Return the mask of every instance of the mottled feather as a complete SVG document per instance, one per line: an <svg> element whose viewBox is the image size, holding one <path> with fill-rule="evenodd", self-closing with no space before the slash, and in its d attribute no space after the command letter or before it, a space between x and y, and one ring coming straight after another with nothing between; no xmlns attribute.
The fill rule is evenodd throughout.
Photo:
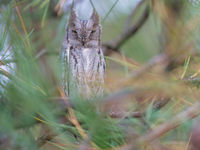
<svg viewBox="0 0 200 150"><path fill-rule="evenodd" d="M99 23L99 17L95 10L89 20L80 20L77 16L75 11L73 10L71 14L70 20L67 26L66 31L66 35L64 39L62 48L61 57L63 69L62 70L63 73L62 78L63 89L68 96L74 93L79 94L84 97L89 98L95 96L99 96L103 94L104 84L105 62L103 54L101 47L101 26ZM77 93L76 91L77 88Z"/></svg>

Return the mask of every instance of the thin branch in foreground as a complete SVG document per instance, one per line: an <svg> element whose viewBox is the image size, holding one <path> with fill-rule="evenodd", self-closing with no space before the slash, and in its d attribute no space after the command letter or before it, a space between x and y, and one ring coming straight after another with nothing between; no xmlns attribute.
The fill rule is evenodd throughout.
<svg viewBox="0 0 200 150"><path fill-rule="evenodd" d="M69 116L66 115L66 119L68 119L77 129L80 134L83 138L86 138L87 136L83 129L80 125L75 115L74 111L69 104L67 107L69 112ZM69 103L67 102L68 100L63 91L62 88L57 89L59 90L61 97L65 100L68 105Z"/></svg>
<svg viewBox="0 0 200 150"><path fill-rule="evenodd" d="M118 111L119 112L113 112L109 113L109 116L112 118L126 118L124 119L133 118L140 118L145 117L146 113L144 112L137 111L133 112L129 112L127 116L127 113L126 112L122 112ZM157 111L159 110L167 104L171 99L169 98L162 98L162 99L153 104L153 111Z"/></svg>
<svg viewBox="0 0 200 150"><path fill-rule="evenodd" d="M91 5L92 5L93 9L95 9L96 11L94 4L92 0L89 0Z"/></svg>
<svg viewBox="0 0 200 150"><path fill-rule="evenodd" d="M165 134L174 129L178 127L183 123L190 120L195 118L199 116L200 114L200 102L196 102L192 107L190 107L186 110L182 112L175 117L170 121L168 121L160 125L154 129L142 136L135 142L134 143L129 145L129 146L124 147L123 150L137 150L139 145L142 144L150 144L161 137Z"/></svg>
<svg viewBox="0 0 200 150"><path fill-rule="evenodd" d="M116 0L115 2L110 9L104 18L103 18L102 22L103 24L113 9L117 4L119 0Z"/></svg>
<svg viewBox="0 0 200 150"><path fill-rule="evenodd" d="M170 121L168 121L161 125L157 127L149 133L145 134L147 135L142 136L140 140L143 141L151 142L165 134L173 129L177 128L179 126L183 123L196 117L200 115L200 102L195 103L192 107L190 107L186 110L182 112L175 117Z"/></svg>

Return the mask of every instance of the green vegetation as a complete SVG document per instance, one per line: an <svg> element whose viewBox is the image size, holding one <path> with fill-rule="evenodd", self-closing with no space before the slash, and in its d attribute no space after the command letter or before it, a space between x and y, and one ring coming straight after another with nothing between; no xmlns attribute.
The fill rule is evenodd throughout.
<svg viewBox="0 0 200 150"><path fill-rule="evenodd" d="M0 4L0 150L28 150L93 149L153 149L166 147L170 149L189 149L196 137L190 136L195 121L198 125L199 105L199 85L200 63L199 51L200 47L199 28L200 3L194 5L185 0L170 1L160 0L146 0L139 8L133 17L131 24L135 24L142 15L147 5L150 9L148 18L135 34L122 45L119 49L105 57L107 62L107 73L104 97L91 100L85 100L79 97L70 97L70 100L65 97L61 89L59 55L69 13L64 13L60 16L56 15L55 8L58 1L44 0L2 0ZM110 11L106 8L106 12L116 12L111 19L107 18L103 23L103 45L113 40L120 35L123 30L128 15L114 8ZM175 117L183 112L187 118ZM104 0L109 6L116 1ZM160 132L151 139L154 131ZM161 132L159 127L163 125L165 131ZM192 108L191 113L188 114L188 108ZM97 0L92 0L95 7Z"/></svg>

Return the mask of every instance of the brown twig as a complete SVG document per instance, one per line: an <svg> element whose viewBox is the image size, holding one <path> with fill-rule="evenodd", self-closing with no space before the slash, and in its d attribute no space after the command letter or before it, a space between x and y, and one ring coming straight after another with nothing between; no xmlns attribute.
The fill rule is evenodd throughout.
<svg viewBox="0 0 200 150"><path fill-rule="evenodd" d="M147 6L144 11L142 15L138 21L136 23L130 27L126 29L124 29L124 31L113 41L107 44L105 44L103 45L105 50L105 54L108 55L110 50L119 51L119 48L135 34L144 24L148 18L150 13L150 9L149 6Z"/></svg>
<svg viewBox="0 0 200 150"><path fill-rule="evenodd" d="M69 112L69 116L66 115L66 119L68 119L73 123L71 124L75 124L74 125L77 129L80 134L83 138L87 137L86 133L84 131L80 125L74 113L74 110L70 107L72 106L68 105L67 106ZM60 87L59 90L61 96L66 102L68 104L67 100L68 102L68 100L63 91Z"/></svg>
<svg viewBox="0 0 200 150"><path fill-rule="evenodd" d="M137 111L133 112L129 112L128 115L128 117L126 113L118 111L119 112L113 112L109 113L109 116L113 118L126 118L124 119L133 118L140 118L145 117L146 113L144 112ZM164 98L160 100L153 104L153 111L155 111L159 110L167 104L170 100L170 98Z"/></svg>
<svg viewBox="0 0 200 150"><path fill-rule="evenodd" d="M139 112L140 111L136 112L133 112L129 113L129 116L126 116L126 114L122 112L118 112L120 111L116 112L113 112L109 113L109 116L112 118L140 118L145 116L145 113Z"/></svg>
<svg viewBox="0 0 200 150"><path fill-rule="evenodd" d="M16 0L15 2L15 8L18 16L21 24L24 32L26 36L27 37L28 35L28 34L24 21L21 13L20 10L17 5ZM28 38L27 39L26 42L27 40L28 49L29 54L31 50L30 42Z"/></svg>
<svg viewBox="0 0 200 150"><path fill-rule="evenodd" d="M93 102L98 105L96 106L98 107L102 107L104 112L108 112L106 113L112 118L140 118L145 116L145 112L135 111L137 112L128 112L128 114L126 110L125 112L119 111L110 111L113 106L113 104L116 105L122 103L122 102L125 103L125 101L124 100L129 98L135 95L140 94L141 94L148 91L150 89L125 89L121 91L120 91L109 96L97 102ZM172 99L168 97L161 97L161 99L157 101L153 104L153 110L156 111L160 109L166 105L166 104ZM106 111L109 110L109 112Z"/></svg>

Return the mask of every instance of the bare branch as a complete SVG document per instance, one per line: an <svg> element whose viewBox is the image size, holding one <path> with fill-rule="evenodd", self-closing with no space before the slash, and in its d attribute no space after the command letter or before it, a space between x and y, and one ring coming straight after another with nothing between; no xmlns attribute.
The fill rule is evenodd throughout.
<svg viewBox="0 0 200 150"><path fill-rule="evenodd" d="M129 116L126 116L126 114L122 112L118 112L120 111L116 112L113 112L109 113L109 116L112 118L140 118L145 116L145 113L139 112L140 111L136 112L133 112L129 113Z"/></svg>
<svg viewBox="0 0 200 150"><path fill-rule="evenodd" d="M124 119L133 118L140 118L145 117L146 113L145 112L135 111L137 112L132 112L128 113L128 117L126 112L124 113L125 112L116 111L118 112L113 112L109 113L109 116L113 118L126 118ZM155 111L159 110L167 104L170 100L170 98L162 98L162 99L153 104L153 111Z"/></svg>
<svg viewBox="0 0 200 150"><path fill-rule="evenodd" d="M124 101L129 99L128 98L135 96L133 95L141 94L147 92L148 92L149 89L126 89L121 91L120 91L97 102L95 100L94 102L98 107L102 107L103 111L108 113L107 114L112 118L141 118L145 116L146 114L145 112L135 111L137 112L120 111L121 110L114 111L109 108L113 108L113 105L120 105L126 102ZM172 98L166 97L160 97L153 105L153 110L156 111L160 109L166 105L171 99Z"/></svg>
<svg viewBox="0 0 200 150"><path fill-rule="evenodd" d="M104 49L106 49L105 52L106 54L110 54L109 53L108 51L112 49L112 50L117 51L119 51L119 48L137 32L144 24L148 18L150 13L150 9L148 5L145 9L145 10L140 18L135 24L128 28L124 30L124 32L120 35L115 40L108 44L104 44Z"/></svg>

